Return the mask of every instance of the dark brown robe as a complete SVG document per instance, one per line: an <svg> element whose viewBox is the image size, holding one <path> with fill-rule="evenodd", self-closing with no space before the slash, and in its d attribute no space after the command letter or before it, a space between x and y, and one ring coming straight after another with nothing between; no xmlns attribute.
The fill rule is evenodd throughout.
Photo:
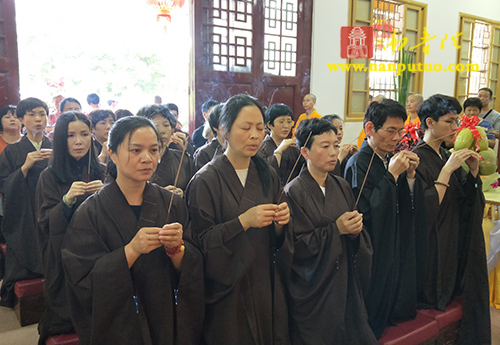
<svg viewBox="0 0 500 345"><path fill-rule="evenodd" d="M129 270L124 248L142 227L163 227L172 193L154 184L147 183L143 193L143 199L139 221L115 181L108 176L105 186L97 193L88 198L75 213L69 226L62 248L63 263L68 284L68 295L72 318L80 340L80 345L91 344L198 344L200 335L204 311L202 258L198 250L185 238L185 251L180 273L176 272L163 246L140 256ZM186 230L188 226L187 209L182 199L175 194L168 223L180 222ZM178 285L178 306L175 305L174 290ZM137 296L137 309L133 296Z"/></svg>
<svg viewBox="0 0 500 345"><path fill-rule="evenodd" d="M274 170L269 167L271 183L268 195L264 194L254 159L259 159L265 164L260 157L253 157L249 167L245 188L241 183L232 165L225 155L216 158L202 168L192 179L187 190L187 198L193 235L203 253L205 261L205 289L206 313L203 334L203 344L213 345L230 344L289 344L287 309L282 279L291 262L291 231L289 226L285 226L281 237L276 237L273 225L262 228L250 228L245 232L237 216L258 204L277 203L281 193L279 178Z"/></svg>
<svg viewBox="0 0 500 345"><path fill-rule="evenodd" d="M426 227L423 232L427 240L419 250L426 265L418 301L422 307L444 310L454 296L463 294L463 313L458 340L458 344L490 344L491 340L489 302L489 290L482 220L485 201L480 176L474 177L460 167L450 176L449 186L440 205L434 182L451 154L448 150L440 148L440 157L430 146L421 141L415 151L421 159L417 171L422 177L425 190L426 208Z"/></svg>
<svg viewBox="0 0 500 345"><path fill-rule="evenodd" d="M219 142L216 136L211 142L207 143L201 147L197 149L193 156L196 169L198 170L200 169L214 158L223 154L224 151Z"/></svg>
<svg viewBox="0 0 500 345"><path fill-rule="evenodd" d="M40 174L47 166L48 160L37 161L24 178L21 168L25 161L28 153L36 150L25 134L19 142L8 145L0 155L0 192L3 196L4 212L2 223L2 231L6 239L7 249L5 265L6 269L1 289L1 299L0 304L4 306L13 307L14 299L14 286L17 281L39 278L42 276L42 267L37 242L37 234L35 214L35 191ZM44 136L41 148L52 148L51 141Z"/></svg>
<svg viewBox="0 0 500 345"><path fill-rule="evenodd" d="M276 144L269 134L263 141L259 150L258 153L262 158L267 159L269 163L277 172L280 178L282 185L285 185L290 176L290 178L290 181L299 175L300 172L306 161L301 155L299 150L295 147L288 147L282 154L281 161L279 167L275 155L274 157L274 152L277 148ZM292 173L292 168L293 168L300 155L300 158Z"/></svg>
<svg viewBox="0 0 500 345"><path fill-rule="evenodd" d="M155 183L163 187L170 185L174 185L182 154L183 152L175 149L167 148L162 156L155 172L151 178L150 181ZM188 183L196 171L192 157L186 151L182 164L181 170L180 170L176 187L185 191Z"/></svg>
<svg viewBox="0 0 500 345"><path fill-rule="evenodd" d="M369 286L372 254L371 240L365 229L358 236L340 235L335 221L344 213L354 209L355 200L349 185L344 179L328 175L325 184L326 194L325 196L318 185L305 166L299 176L286 187L286 191L293 216L294 246L294 258L288 288L290 299L289 306L292 344L302 345L309 344L379 344L368 323L368 318L363 298Z"/></svg>
<svg viewBox="0 0 500 345"><path fill-rule="evenodd" d="M333 171L329 172L333 177L333 175L338 176L344 178L345 174L345 170L347 165L348 160L352 157L352 154L349 152L344 159L339 163L338 161Z"/></svg>
<svg viewBox="0 0 500 345"><path fill-rule="evenodd" d="M45 307L38 328L40 336L39 344L45 344L45 339L52 335L73 333L75 332L70 313L66 289L66 281L63 269L61 253L62 244L70 221L74 212L79 206L90 194L78 196L74 205L70 208L62 202L62 198L70 189L72 183L61 183L56 177L53 169L49 167L41 173L36 190L36 209L38 236L38 244L43 267ZM88 157L77 162L73 161L73 168L78 169L83 181L88 181ZM94 173L99 178L103 176L101 172Z"/></svg>
<svg viewBox="0 0 500 345"><path fill-rule="evenodd" d="M417 285L415 231L415 223L422 209L420 201L414 202L413 196L417 197L422 196L421 187L421 181L416 177L413 195L409 188L406 173L401 174L396 182L393 176L386 168L379 156L373 155L373 151L365 139L358 153L354 154L349 160L346 167L345 176L351 187L356 198L361 193L356 209L363 214L363 222L370 236L373 248L373 255L371 281L369 291L365 299L370 324L377 338L381 336L385 328L395 322L415 318L417 311L416 303ZM366 173L368 175L362 191L361 189ZM372 155L374 160L370 166ZM393 155L388 154L388 160Z"/></svg>

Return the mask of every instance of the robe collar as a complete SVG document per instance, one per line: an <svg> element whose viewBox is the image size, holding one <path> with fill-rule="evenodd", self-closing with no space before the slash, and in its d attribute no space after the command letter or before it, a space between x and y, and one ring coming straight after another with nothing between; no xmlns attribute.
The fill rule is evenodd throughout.
<svg viewBox="0 0 500 345"><path fill-rule="evenodd" d="M115 179L108 175L104 185L99 194L103 199L105 204L110 206L107 210L111 217L110 217L116 224L124 243L128 243L135 235L140 228L145 227L154 227L156 223L155 219L158 212L158 205L155 201L153 187L147 181L143 193L143 200L141 206L141 210L139 219L137 219L127 200L117 184ZM130 226L135 223L137 226Z"/></svg>

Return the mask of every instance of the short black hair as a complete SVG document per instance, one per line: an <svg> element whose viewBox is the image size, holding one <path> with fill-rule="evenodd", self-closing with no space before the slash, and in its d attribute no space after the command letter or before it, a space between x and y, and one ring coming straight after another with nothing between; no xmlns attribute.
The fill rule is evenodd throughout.
<svg viewBox="0 0 500 345"><path fill-rule="evenodd" d="M454 108L457 114L461 113L462 111L462 107L459 101L454 97L446 95L440 94L435 94L449 101L450 103ZM418 113L418 110L417 111Z"/></svg>
<svg viewBox="0 0 500 345"><path fill-rule="evenodd" d="M310 119L307 119L300 122L295 132L296 142L300 150L305 145L306 149L310 149L313 142L315 136L320 135L326 132L332 131L337 135L337 130L335 126L331 122L326 120L323 118L314 118ZM308 141L306 140L311 132L311 135Z"/></svg>
<svg viewBox="0 0 500 345"><path fill-rule="evenodd" d="M220 103L212 99L209 100L203 103L202 108L202 112L205 113L212 107Z"/></svg>
<svg viewBox="0 0 500 345"><path fill-rule="evenodd" d="M467 107L475 107L479 109L480 111L482 108L482 103L480 99L476 97L473 97L466 99L463 105L464 112Z"/></svg>
<svg viewBox="0 0 500 345"><path fill-rule="evenodd" d="M172 127L173 130L177 124L177 121L168 108L164 105L148 105L143 107L138 111L137 116L139 116L147 118L151 120L153 120L157 115L161 116L165 118L169 121L171 127Z"/></svg>
<svg viewBox="0 0 500 345"><path fill-rule="evenodd" d="M214 136L218 135L217 134L215 130L216 129L218 130L220 122L220 119L222 111L224 104L220 103L213 107L213 108L211 112L209 113L208 122Z"/></svg>
<svg viewBox="0 0 500 345"><path fill-rule="evenodd" d="M108 100L108 102L107 100L108 106L112 106L110 105L117 102L114 100Z"/></svg>
<svg viewBox="0 0 500 345"><path fill-rule="evenodd" d="M422 128L427 131L428 127L426 121L430 117L435 121L439 121L439 118L450 113L458 113L455 105L450 96L446 96L437 94L430 97L423 102L419 107L417 111L418 116L421 122Z"/></svg>
<svg viewBox="0 0 500 345"><path fill-rule="evenodd" d="M26 112L31 111L36 108L41 107L45 109L47 115L49 114L49 110L47 104L43 101L37 98L32 97L21 100L18 104L16 110L16 114L18 118L24 118Z"/></svg>
<svg viewBox="0 0 500 345"><path fill-rule="evenodd" d="M133 116L134 114L128 110L126 109L119 109L115 111L115 115L117 120L123 117Z"/></svg>
<svg viewBox="0 0 500 345"><path fill-rule="evenodd" d="M59 109L62 114L64 112L64 108L67 103L77 103L80 107L81 109L81 105L80 103L77 99L70 97L68 97L61 101L60 105L60 109Z"/></svg>
<svg viewBox="0 0 500 345"><path fill-rule="evenodd" d="M166 107L171 111L176 111L178 115L179 114L179 110L177 105L173 103L169 103L165 104L165 106Z"/></svg>
<svg viewBox="0 0 500 345"><path fill-rule="evenodd" d="M339 115L335 114L328 114L330 115L326 115L321 118L330 122L334 122L332 121L336 119L343 123L343 120Z"/></svg>
<svg viewBox="0 0 500 345"><path fill-rule="evenodd" d="M16 106L12 105L7 105L9 106L6 106L1 109L0 110L0 131L3 131L3 126L1 122L1 119L5 116L10 113L15 116L16 116Z"/></svg>
<svg viewBox="0 0 500 345"><path fill-rule="evenodd" d="M489 92L490 96L490 100L492 98L493 94L492 90L490 88L484 87L485 88L480 88L478 92L481 91L485 91Z"/></svg>
<svg viewBox="0 0 500 345"><path fill-rule="evenodd" d="M291 108L285 104L281 103L277 103L279 104L274 104L269 107L266 112L266 122L269 123L274 126L274 120L279 117L282 116L289 116L293 121L293 112Z"/></svg>
<svg viewBox="0 0 500 345"><path fill-rule="evenodd" d="M92 128L93 129L95 129L97 123L101 121L105 120L111 116L114 121L116 120L115 114L110 110L104 109L98 109L90 112L88 116L91 122Z"/></svg>
<svg viewBox="0 0 500 345"><path fill-rule="evenodd" d="M92 104L96 104L96 105L100 103L100 99L99 97L96 93L92 93L87 96L87 102L89 105Z"/></svg>
<svg viewBox="0 0 500 345"><path fill-rule="evenodd" d="M403 105L391 99L383 99L382 102L374 102L370 103L366 111L363 126L366 130L366 125L368 122L372 122L374 126L375 131L379 130L384 124L387 120L388 117L393 118L401 118L405 122L407 118L406 110Z"/></svg>

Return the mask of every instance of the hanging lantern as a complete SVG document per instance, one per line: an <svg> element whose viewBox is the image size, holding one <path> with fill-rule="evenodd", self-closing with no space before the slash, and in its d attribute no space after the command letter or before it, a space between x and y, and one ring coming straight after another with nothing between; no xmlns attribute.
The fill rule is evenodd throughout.
<svg viewBox="0 0 500 345"><path fill-rule="evenodd" d="M166 31L167 23L171 22L171 11L176 8L182 8L186 0L145 0L148 4L155 7L157 11L157 22L164 25L163 26Z"/></svg>

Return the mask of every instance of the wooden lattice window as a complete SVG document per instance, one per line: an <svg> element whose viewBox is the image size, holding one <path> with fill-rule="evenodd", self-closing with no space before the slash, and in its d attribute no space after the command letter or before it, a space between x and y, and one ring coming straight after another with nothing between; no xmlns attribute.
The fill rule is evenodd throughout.
<svg viewBox="0 0 500 345"><path fill-rule="evenodd" d="M500 87L498 87L498 82L500 78L500 23L489 20L460 13L460 26L459 31L462 33L459 38L459 43L460 47L457 52L457 65L461 64L474 67L469 69L465 68L461 71L456 71L455 88L455 96L462 104L468 97L476 97L480 88L487 87L493 91L493 108L500 109Z"/></svg>
<svg viewBox="0 0 500 345"><path fill-rule="evenodd" d="M375 96L381 94L394 99L394 79L397 71L380 71L379 69L370 71L370 64L376 65L396 63L398 50L393 51L389 43L394 38L398 42L398 47L402 47L404 39L406 49L416 46L423 35L427 5L418 2L402 0L398 1L388 0L350 0L350 26L372 26L374 31L373 52L373 59L347 59L348 64L364 64L368 70L349 70L346 74L346 100L345 105L346 121L362 121L369 102L369 95ZM422 93L423 72L414 71L412 75L409 88L411 93ZM415 63L424 62L423 46L418 46L415 50Z"/></svg>
<svg viewBox="0 0 500 345"><path fill-rule="evenodd" d="M203 3L203 11L204 55L204 66L208 69L219 71L247 73L251 72L252 64L252 36L253 34L252 15L253 1L204 0Z"/></svg>
<svg viewBox="0 0 500 345"><path fill-rule="evenodd" d="M301 103L302 97L309 92L312 21L312 0L195 0L195 58L194 79L196 92L192 94L191 99L196 108L196 122L190 121L190 130L202 123L200 107L209 97L223 102L236 93L247 93L256 97L265 105L280 102L287 104L293 109L296 117L303 111Z"/></svg>
<svg viewBox="0 0 500 345"><path fill-rule="evenodd" d="M274 75L291 76L295 76L296 72L297 28L298 14L298 0L281 1L273 0L265 0L264 5L264 72Z"/></svg>

